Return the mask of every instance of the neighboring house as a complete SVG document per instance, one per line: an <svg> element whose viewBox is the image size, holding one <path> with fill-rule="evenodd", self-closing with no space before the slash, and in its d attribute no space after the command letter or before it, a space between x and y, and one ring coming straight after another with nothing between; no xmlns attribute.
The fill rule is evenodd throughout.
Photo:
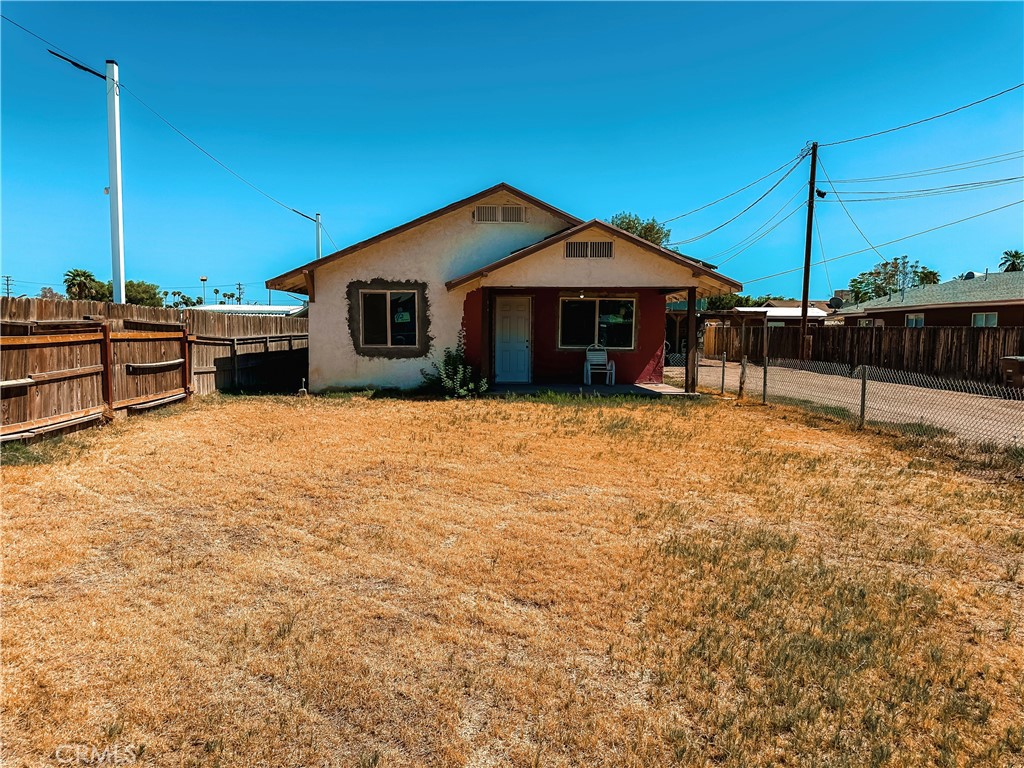
<svg viewBox="0 0 1024 768"><path fill-rule="evenodd" d="M494 382L581 382L586 347L595 343L605 345L616 364L618 383L660 382L663 368L666 300L684 298L693 306L698 298L741 290L741 285L702 263L653 244L598 220L584 221L508 185L500 184L267 281L267 288L309 295L310 386L314 391L370 385L409 388L422 383L422 371L464 332L467 359ZM690 372L695 379L696 356L691 356Z"/></svg>
<svg viewBox="0 0 1024 768"><path fill-rule="evenodd" d="M779 301L776 305L769 301L760 307L736 307L737 312L755 315L759 318L767 317L768 327L783 327L788 326L799 327L801 323L802 307L799 301L793 302L796 306L791 306L789 301L783 302ZM827 302L809 302L808 313L808 325L821 325L834 311L827 307Z"/></svg>
<svg viewBox="0 0 1024 768"><path fill-rule="evenodd" d="M846 325L923 327L932 326L972 326L977 327L1024 326L1024 272L996 272L988 274L967 273L974 276L967 279L957 279L934 285L922 286L856 304L848 304L838 311L837 317L844 317Z"/></svg>

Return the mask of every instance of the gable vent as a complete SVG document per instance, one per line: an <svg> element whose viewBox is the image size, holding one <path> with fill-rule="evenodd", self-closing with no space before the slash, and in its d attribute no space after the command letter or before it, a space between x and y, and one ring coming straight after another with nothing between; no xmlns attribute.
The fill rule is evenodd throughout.
<svg viewBox="0 0 1024 768"><path fill-rule="evenodd" d="M493 205L479 205L476 207L475 220L478 222L490 223L491 222L499 222L499 206Z"/></svg>
<svg viewBox="0 0 1024 768"><path fill-rule="evenodd" d="M521 223L525 222L525 207L517 205L503 205L501 208L501 221L509 223Z"/></svg>
<svg viewBox="0 0 1024 768"><path fill-rule="evenodd" d="M567 241L565 244L565 258L612 258L612 241L592 241L594 242Z"/></svg>

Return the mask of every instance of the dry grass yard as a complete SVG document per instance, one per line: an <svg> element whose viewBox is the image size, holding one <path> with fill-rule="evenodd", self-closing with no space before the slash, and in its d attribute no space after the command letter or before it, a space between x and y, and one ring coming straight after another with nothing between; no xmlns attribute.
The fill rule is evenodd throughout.
<svg viewBox="0 0 1024 768"><path fill-rule="evenodd" d="M334 398L217 397L77 435L7 461L46 454L47 461L3 467L3 762L5 766L130 762L166 766L847 766L1020 765L1024 754L1024 484L966 472L911 445L822 423L795 410L730 403L521 401L433 402L349 396Z"/></svg>

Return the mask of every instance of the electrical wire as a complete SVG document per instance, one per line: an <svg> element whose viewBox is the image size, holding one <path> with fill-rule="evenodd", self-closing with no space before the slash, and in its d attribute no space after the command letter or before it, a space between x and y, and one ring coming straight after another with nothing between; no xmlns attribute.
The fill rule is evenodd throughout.
<svg viewBox="0 0 1024 768"><path fill-rule="evenodd" d="M831 181L827 172L821 161L820 154L817 159L818 165L825 177L836 199L840 204L853 225L864 240L873 251L884 261L886 259L871 242L863 231L853 218L842 199L839 195Z"/></svg>
<svg viewBox="0 0 1024 768"><path fill-rule="evenodd" d="M664 220L660 223L663 225L688 216L724 201L752 187L777 173L794 161L794 158L791 158L777 168L754 181L718 199L687 212ZM802 150L795 159L797 161L801 160L808 154L807 150Z"/></svg>
<svg viewBox="0 0 1024 768"><path fill-rule="evenodd" d="M321 222L320 226L323 232L327 237L330 241L335 251L339 250L334 240L330 234Z"/></svg>
<svg viewBox="0 0 1024 768"><path fill-rule="evenodd" d="M23 26L6 15L0 14L0 18L12 24L28 34L60 52L75 62L84 67L89 67L82 60L77 58L61 47L47 40L31 30Z"/></svg>
<svg viewBox="0 0 1024 768"><path fill-rule="evenodd" d="M747 236L738 242L708 257L709 262L715 260L723 256L736 248L741 247L746 244L748 240L755 237L789 206L792 201L804 192L803 183L795 193L774 213L763 223Z"/></svg>
<svg viewBox="0 0 1024 768"><path fill-rule="evenodd" d="M806 207L806 202L802 201L784 217L777 222L770 228L764 232L758 237L725 259L718 262L718 267L720 267L743 253L769 234L796 213Z"/></svg>
<svg viewBox="0 0 1024 768"><path fill-rule="evenodd" d="M819 249L822 259L821 263L824 269L830 295L834 295L834 291L831 283L827 263L828 260L825 256L820 228L819 218L814 218L814 223L818 239Z"/></svg>
<svg viewBox="0 0 1024 768"><path fill-rule="evenodd" d="M1014 151L949 165L879 176L834 180L834 184L850 184L865 183L913 178L956 172L999 163L1010 162L1024 156L1024 150L1016 150Z"/></svg>
<svg viewBox="0 0 1024 768"><path fill-rule="evenodd" d="M721 229L735 221L763 200L781 184L801 163L805 156L800 156L780 179L773 184L768 190L742 210L731 218L719 225L697 236L669 243L670 246L687 244L703 238Z"/></svg>
<svg viewBox="0 0 1024 768"><path fill-rule="evenodd" d="M1024 82L1013 86L991 95L962 106L949 110L945 112L888 129L864 135L826 143L820 143L818 148L840 145L883 135L915 126L953 114L996 98L1024 87Z"/></svg>
<svg viewBox="0 0 1024 768"><path fill-rule="evenodd" d="M884 247L932 232L1000 211L1018 205L1024 204L1024 199L1017 201L950 222L879 244L879 247ZM769 279L801 271L803 266L798 267L743 281L744 285ZM814 263L812 266L834 261L867 252L874 249L874 247L850 252Z"/></svg>
<svg viewBox="0 0 1024 768"><path fill-rule="evenodd" d="M876 197L859 197L847 198L846 202L852 203L869 202L884 202L898 200L916 199L955 194L999 187L1017 183L1024 180L1024 176L962 185L957 185L953 187L939 188L934 191L928 191L909 193L905 194L897 191L885 192L865 192L859 194L879 194L884 196ZM827 199L822 202L831 203Z"/></svg>

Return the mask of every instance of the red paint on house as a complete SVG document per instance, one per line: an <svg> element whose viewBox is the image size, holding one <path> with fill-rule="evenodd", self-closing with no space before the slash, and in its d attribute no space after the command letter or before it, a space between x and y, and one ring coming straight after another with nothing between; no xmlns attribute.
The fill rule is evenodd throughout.
<svg viewBox="0 0 1024 768"><path fill-rule="evenodd" d="M577 292L552 288L497 289L474 289L466 295L464 307L463 325L467 359L487 377L493 380L493 306L495 297L501 295L530 296L532 300L532 378L535 383L582 383L585 349L562 349L558 348L559 302L561 297L573 297ZM647 288L623 288L613 290L587 291L587 297L635 298L635 348L631 350L609 350L609 358L616 363L616 383L660 383L663 379L665 328L665 295L660 290Z"/></svg>

